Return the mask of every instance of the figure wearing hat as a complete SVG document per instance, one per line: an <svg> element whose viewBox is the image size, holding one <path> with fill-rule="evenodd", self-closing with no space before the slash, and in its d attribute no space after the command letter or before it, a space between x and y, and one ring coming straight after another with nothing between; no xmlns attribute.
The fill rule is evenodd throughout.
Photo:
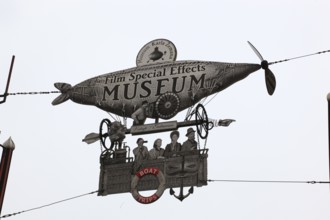
<svg viewBox="0 0 330 220"><path fill-rule="evenodd" d="M167 144L165 148L164 157L169 158L167 157L172 157L177 155L177 152L180 152L182 147L180 143L178 142L177 141L179 137L179 132L175 130L170 133L171 143Z"/></svg>
<svg viewBox="0 0 330 220"><path fill-rule="evenodd" d="M147 101L143 101L142 104L142 106L135 111L131 116L132 119L134 120L133 125L143 125L145 122L148 115L149 107L148 108L148 103Z"/></svg>
<svg viewBox="0 0 330 220"><path fill-rule="evenodd" d="M133 149L133 152L135 159L136 162L139 162L143 160L148 160L149 158L149 152L147 147L142 144L146 143L143 138L138 138L137 141L138 146L137 147Z"/></svg>
<svg viewBox="0 0 330 220"><path fill-rule="evenodd" d="M188 138L182 145L182 151L198 150L197 149L197 142L195 140L195 130L192 128L188 128L187 130L186 137Z"/></svg>

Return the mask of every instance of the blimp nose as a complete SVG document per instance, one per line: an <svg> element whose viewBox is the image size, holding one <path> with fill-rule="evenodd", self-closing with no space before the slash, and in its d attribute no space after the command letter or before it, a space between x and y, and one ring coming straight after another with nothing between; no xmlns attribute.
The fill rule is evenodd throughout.
<svg viewBox="0 0 330 220"><path fill-rule="evenodd" d="M80 104L93 105L95 104L96 96L95 89L93 85L88 81L85 81L73 87L71 94L71 100L75 102Z"/></svg>

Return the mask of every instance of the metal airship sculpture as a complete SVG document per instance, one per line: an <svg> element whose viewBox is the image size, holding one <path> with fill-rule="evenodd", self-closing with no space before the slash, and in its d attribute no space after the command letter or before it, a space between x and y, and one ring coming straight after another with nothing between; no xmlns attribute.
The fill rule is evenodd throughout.
<svg viewBox="0 0 330 220"><path fill-rule="evenodd" d="M118 121L112 122L108 119L101 121L99 133L92 133L86 136L83 141L90 143L100 139L104 150L101 155L101 169L99 191L99 195L130 192L137 201L145 204L156 201L162 194L166 188L170 188L170 194L174 196L181 201L193 193L193 187L207 185L207 148L201 148L195 140L195 130L190 126L195 126L198 134L198 140L207 138L209 130L216 126L227 126L235 120L230 119L210 121L203 105L199 103L202 99L223 90L261 68L265 69L267 91L271 96L274 92L276 85L275 76L268 67L269 63L265 60L251 43L249 44L263 62L259 64L212 62L206 61L176 61L177 52L174 44L167 39L157 39L146 44L140 51L136 59L137 67L97 76L82 82L74 86L66 83L55 83L55 87L62 93L51 103L56 106L70 99L76 103L95 106L103 110L125 118L132 118L134 122L131 128L127 128L126 123L122 124ZM138 135L162 132L171 131L171 142L163 150L160 144L154 143L154 149L149 151L144 145L145 141L141 138L137 139L137 147L133 149L134 159L130 155L130 148L122 144L127 134ZM181 127L188 127L186 135L188 140L181 145L175 141L179 135L177 129ZM189 110L186 118L183 122L171 121L159 122L159 119L169 120L185 109ZM138 191L156 189L156 193L147 197L140 195ZM154 118L156 123L144 124L147 118ZM180 193L176 196L174 188L180 187ZM183 191L183 187L190 187L186 195Z"/></svg>
<svg viewBox="0 0 330 220"><path fill-rule="evenodd" d="M76 103L95 106L107 112L123 117L123 124L119 121L112 121L105 119L101 121L99 132L89 134L82 140L90 144L100 139L103 150L100 157L101 169L99 187L99 195L103 196L111 194L130 192L137 201L144 204L155 202L168 187L171 195L182 201L194 192L194 187L199 187L207 185L207 164L208 150L205 145L200 147L199 138L206 139L210 130L215 126L229 126L234 120L230 119L220 120L209 120L205 109L201 102L204 98L223 90L260 69L264 69L267 92L272 96L276 87L275 76L269 68L269 65L290 60L288 59L270 63L264 59L255 47L249 42L250 46L261 60L261 64L215 62L205 61L176 61L177 53L176 47L171 41L164 39L156 39L144 45L138 54L136 60L137 67L97 76L82 82L74 86L66 83L55 83L55 87L62 93L51 103L56 106L70 99ZM139 135L162 132L170 131L171 143L167 144L165 149L161 148L162 140L157 138L151 150L143 145L147 142L139 136L136 143L137 147L132 150L134 158L130 156L131 148L125 144L124 140L127 134ZM159 122L159 119L171 119L178 113L187 109L186 120L179 122L175 120ZM182 145L176 141L180 135L177 129L182 127L188 127L186 135L187 139ZM143 196L138 192L144 190L157 190L153 195ZM133 118L133 125L128 129L126 118ZM145 124L147 118L155 119L155 123ZM173 188L180 188L180 193L176 194ZM185 195L184 187L190 187ZM194 138L197 130L198 143Z"/></svg>

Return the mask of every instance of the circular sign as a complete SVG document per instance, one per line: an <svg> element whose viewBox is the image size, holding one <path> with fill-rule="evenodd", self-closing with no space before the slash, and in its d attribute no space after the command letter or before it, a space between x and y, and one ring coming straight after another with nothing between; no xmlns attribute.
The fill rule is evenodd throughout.
<svg viewBox="0 0 330 220"><path fill-rule="evenodd" d="M149 204L154 202L159 199L162 195L166 187L165 186L165 177L161 170L158 168L148 167L150 168L144 168L137 172L132 179L131 184L131 192L136 201L137 201L143 204ZM137 186L140 179L147 175L153 175L157 177L159 182L159 185L157 191L153 195L146 197L140 195L137 189Z"/></svg>
<svg viewBox="0 0 330 220"><path fill-rule="evenodd" d="M148 43L142 47L137 56L136 61L137 66L139 66L170 61L175 61L177 56L177 51L175 46L171 41L164 39L157 39Z"/></svg>

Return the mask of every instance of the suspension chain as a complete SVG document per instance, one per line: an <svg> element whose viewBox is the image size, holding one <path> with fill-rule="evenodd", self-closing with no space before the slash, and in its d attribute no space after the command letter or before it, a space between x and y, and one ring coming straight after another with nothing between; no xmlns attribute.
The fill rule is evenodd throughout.
<svg viewBox="0 0 330 220"><path fill-rule="evenodd" d="M22 92L10 93L4 94L5 96L10 95L32 95L47 94L60 93L60 91L42 91L38 92Z"/></svg>

